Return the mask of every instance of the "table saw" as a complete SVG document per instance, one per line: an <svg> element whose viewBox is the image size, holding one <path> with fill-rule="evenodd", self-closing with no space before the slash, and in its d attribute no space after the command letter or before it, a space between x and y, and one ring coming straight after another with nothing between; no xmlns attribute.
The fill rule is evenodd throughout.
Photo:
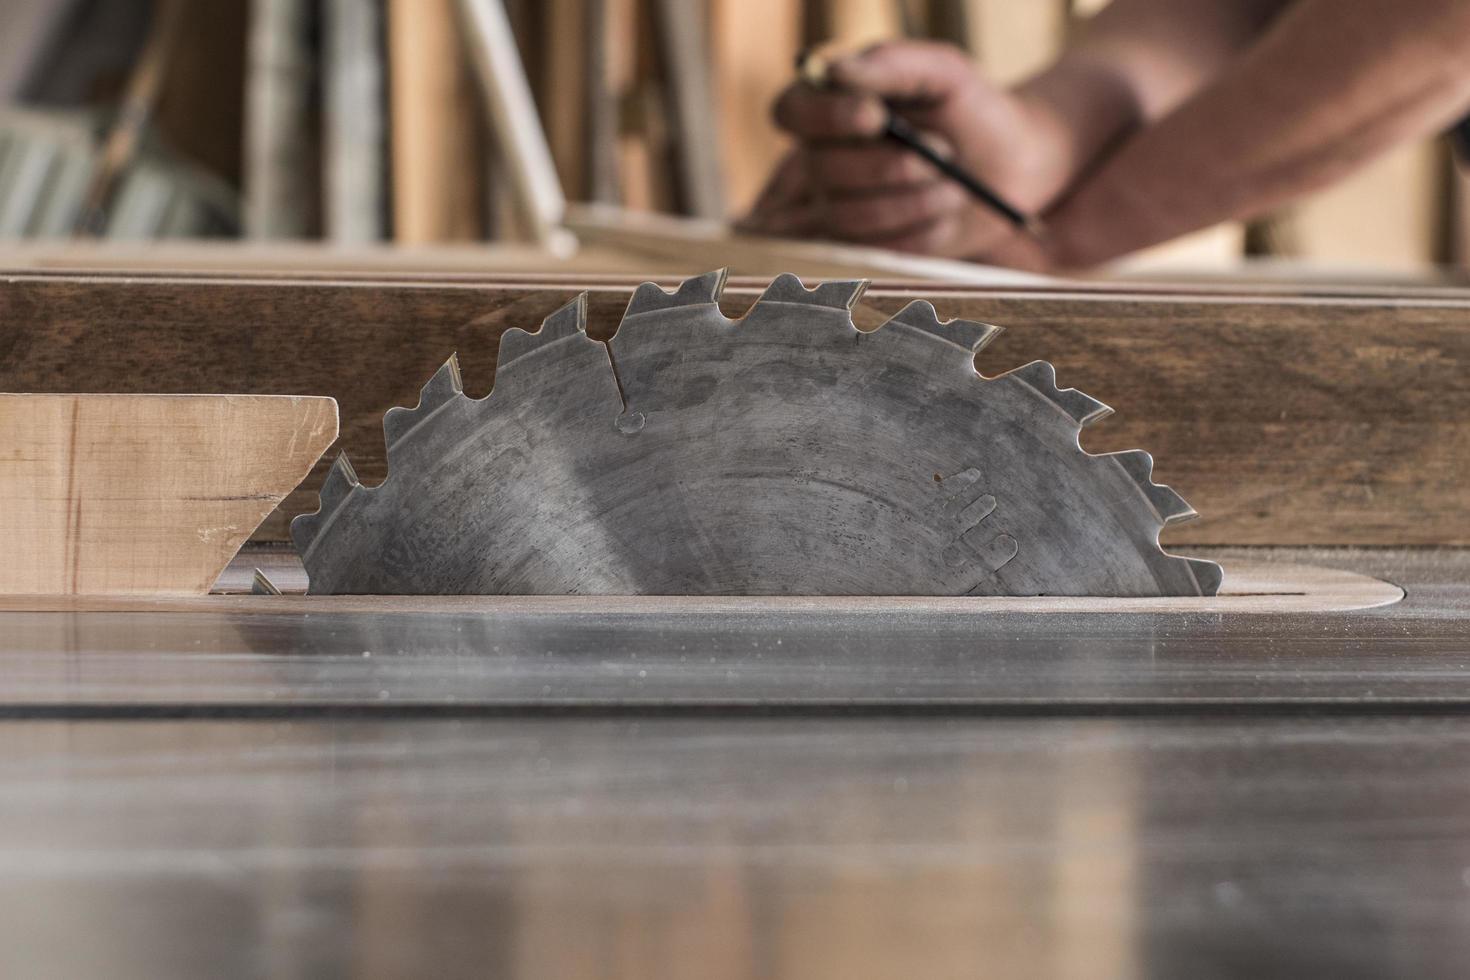
<svg viewBox="0 0 1470 980"><path fill-rule="evenodd" d="M1463 474L1470 435L1470 297L1455 289L1085 284L939 289L876 281L851 309L858 327L877 327L922 295L946 315L1007 326L979 359L988 376L1037 358L1118 412L1085 436L1091 453L1148 447L1165 479L1203 516L1164 533L1168 550L1225 569L1217 594L1158 595L314 595L287 522L315 510L330 455L265 520L205 596L21 594L0 598L0 755L0 962L8 975L405 974L432 954L446 975L1019 976L1455 975L1466 958L1470 884L1470 538ZM585 290L586 336L608 338L637 280L542 277L30 273L0 279L0 388L6 391L333 396L357 477L374 486L392 473L380 424L457 350L467 392L483 395L505 330L533 327ZM717 301L726 316L741 317L768 284L732 278ZM257 567L280 595L249 595Z"/></svg>

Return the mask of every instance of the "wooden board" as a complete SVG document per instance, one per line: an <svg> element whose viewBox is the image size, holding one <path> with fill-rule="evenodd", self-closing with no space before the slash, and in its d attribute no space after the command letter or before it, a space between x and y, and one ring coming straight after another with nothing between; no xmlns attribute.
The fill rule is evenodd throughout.
<svg viewBox="0 0 1470 980"><path fill-rule="evenodd" d="M324 237L339 243L379 242L387 237L388 209L385 81L386 51L383 42L384 0L331 0L322 8L324 41L323 91Z"/></svg>
<svg viewBox="0 0 1470 980"><path fill-rule="evenodd" d="M441 243L408 245L327 245L317 242L161 241L140 249L135 242L80 241L0 243L0 269L15 271L31 269L141 273L210 273L234 276L370 274L380 278L420 274L493 276L591 276L614 273L623 277L700 274L716 267L730 267L733 274L773 276L783 271L824 277L934 280L975 285L1046 284L1055 280L997 267L897 253L886 250L733 234L721 223L651 214L639 215L613 208L573 207L571 227L581 243L569 254L558 236L546 247L520 242Z"/></svg>
<svg viewBox="0 0 1470 980"><path fill-rule="evenodd" d="M787 614L949 614L988 615L998 613L1144 614L1169 613L1256 615L1348 612L1391 605L1404 598L1404 589L1385 581L1350 571L1303 565L1242 561L1229 563L1220 595L1211 597L1096 597L726 596L307 596L305 573L297 562L289 575L272 570L272 582L287 592L274 597L220 589L216 595L161 599L149 597L0 596L0 611L161 612L318 613L505 614L658 615ZM248 585L242 571L255 559L247 553L227 573L235 585Z"/></svg>
<svg viewBox="0 0 1470 980"><path fill-rule="evenodd" d="M473 76L459 31L455 0L387 0L389 127L394 238L408 244L484 238L484 166L478 124L483 111L475 96Z"/></svg>
<svg viewBox="0 0 1470 980"><path fill-rule="evenodd" d="M722 221L682 217L597 205L574 205L567 208L565 226L585 245L629 252L644 257L648 267L664 270L691 267L702 269L729 267L738 272L773 276L783 271L845 278L884 277L922 278L970 284L1001 285L1046 282L1043 276L989 265L903 253L857 245L774 238L738 233Z"/></svg>
<svg viewBox="0 0 1470 980"><path fill-rule="evenodd" d="M301 480L337 435L336 405L328 398L221 395L96 395L0 394L0 536L7 560L0 562L0 594L184 594L205 592L256 527Z"/></svg>
<svg viewBox="0 0 1470 980"><path fill-rule="evenodd" d="M314 131L311 121L313 66L309 37L312 15L311 5L303 0L252 0L248 49L248 77L245 113L244 221L246 234L255 238L300 238L312 233L318 198L313 162Z"/></svg>
<svg viewBox="0 0 1470 980"><path fill-rule="evenodd" d="M495 138L496 146L508 176L514 207L533 241L549 245L565 235L558 230L566 203L550 150L502 0L459 0L457 24L464 37Z"/></svg>
<svg viewBox="0 0 1470 980"><path fill-rule="evenodd" d="M717 102L710 75L711 50L705 5L679 0L650 0L649 12L669 130L672 171L680 213L716 220L725 217L723 161Z"/></svg>
<svg viewBox="0 0 1470 980"><path fill-rule="evenodd" d="M917 295L932 298L942 315L986 320L1010 327L980 358L984 373L995 374L1039 357L1053 361L1063 384L1077 386L1115 407L1117 415L1087 430L1083 444L1093 452L1142 447L1156 455L1156 479L1173 484L1204 516L1165 537L1180 544L1470 544L1470 489L1463 478L1470 444L1470 296L1462 292L1400 290L1380 295L1311 296L1044 288L980 289L876 285L865 296L857 315L864 326L875 326ZM579 291L569 281L287 280L16 275L0 280L0 390L219 391L333 395L341 401L344 445L367 483L385 476L380 416L391 406L415 404L419 388L451 352L458 351L469 392L482 396L492 383L499 333L511 326L532 327ZM635 281L605 277L590 290L591 333L606 338L615 326ZM312 509L323 466L263 529L264 538L284 539L287 516ZM726 289L726 313L740 315L759 292L758 283L742 279Z"/></svg>

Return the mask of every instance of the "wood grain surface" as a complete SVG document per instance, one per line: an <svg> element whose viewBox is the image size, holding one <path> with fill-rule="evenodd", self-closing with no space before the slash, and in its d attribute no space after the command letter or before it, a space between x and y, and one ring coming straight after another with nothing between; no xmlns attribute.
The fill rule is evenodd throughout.
<svg viewBox="0 0 1470 980"><path fill-rule="evenodd" d="M394 239L409 244L484 238L484 194L479 121L482 111L476 97L473 76L460 35L455 0L388 0L386 23L388 62L389 135Z"/></svg>
<svg viewBox="0 0 1470 980"><path fill-rule="evenodd" d="M0 394L0 535L6 560L0 563L0 594L116 595L204 593L259 524L300 481L337 435L335 404L327 398L226 395L103 395Z"/></svg>
<svg viewBox="0 0 1470 980"><path fill-rule="evenodd" d="M1041 357L1055 363L1061 384L1078 387L1114 406L1118 414L1084 432L1084 447L1096 452L1138 447L1155 454L1155 479L1174 485L1204 516L1166 536L1176 544L1470 544L1470 490L1464 482L1470 440L1470 296L1454 290L1403 290L1295 297L1268 290L1208 293L1081 288L947 289L875 283L856 312L860 326L874 327L917 295L932 299L942 315L987 320L1009 329L981 355L980 369L989 376ZM365 482L376 483L386 475L380 417L390 406L415 404L419 388L450 353L458 351L468 392L483 396L491 387L499 334L512 325L531 329L579 291L566 279L285 279L28 274L0 278L0 390L156 392L222 391L331 395L341 403L342 440ZM636 280L599 276L589 291L591 334L610 336ZM289 516L312 509L321 466L262 528L259 538L284 540ZM739 316L759 293L759 284L743 279L726 288L726 313Z"/></svg>

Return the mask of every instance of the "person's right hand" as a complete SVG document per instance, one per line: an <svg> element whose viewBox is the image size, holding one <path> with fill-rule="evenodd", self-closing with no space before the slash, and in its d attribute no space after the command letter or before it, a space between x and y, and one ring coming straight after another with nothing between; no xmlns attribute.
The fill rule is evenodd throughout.
<svg viewBox="0 0 1470 980"><path fill-rule="evenodd" d="M830 89L799 82L785 90L773 109L777 124L797 138L799 144L781 163L740 228L752 233L844 241L947 257L979 259L1029 253L1014 227L918 156L880 135L890 108L1022 211L1038 214L1065 189L1074 172L1060 124L1042 105L987 83L960 49L941 43L904 41L881 44L830 64Z"/></svg>

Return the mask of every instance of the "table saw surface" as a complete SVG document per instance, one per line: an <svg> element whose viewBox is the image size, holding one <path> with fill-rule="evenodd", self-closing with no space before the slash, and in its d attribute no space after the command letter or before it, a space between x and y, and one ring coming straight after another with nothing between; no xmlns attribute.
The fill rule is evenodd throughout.
<svg viewBox="0 0 1470 980"><path fill-rule="evenodd" d="M1350 569L1398 583L1406 598L1371 610L1329 613L949 613L828 609L713 613L532 611L487 613L0 612L0 972L7 976L405 976L436 962L435 976L699 977L1460 975L1470 953L1470 554L1464 550L1190 549L1227 563L1245 557Z"/></svg>

